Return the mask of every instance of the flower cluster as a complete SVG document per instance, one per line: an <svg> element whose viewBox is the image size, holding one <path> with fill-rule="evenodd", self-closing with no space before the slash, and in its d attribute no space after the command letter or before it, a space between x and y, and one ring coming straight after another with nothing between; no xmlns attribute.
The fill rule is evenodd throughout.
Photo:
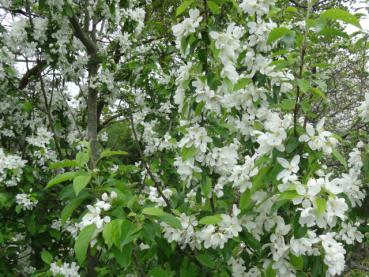
<svg viewBox="0 0 369 277"><path fill-rule="evenodd" d="M202 242L205 249L212 248L214 249L219 248L224 248L225 243L230 239L237 237L242 230L241 224L238 218L240 211L234 204L233 208L232 215L224 214L220 215L220 220L218 224L210 224L200 229L196 229L198 223L194 216L188 216L183 213L180 217L180 221L183 229L176 229L165 223L161 223L163 228L164 236L169 242L176 241L183 249L187 245L193 249L196 248L201 249Z"/></svg>
<svg viewBox="0 0 369 277"><path fill-rule="evenodd" d="M337 139L335 138L331 132L324 130L323 126L324 126L325 119L324 118L318 122L315 129L314 128L309 122L306 126L306 134L300 136L299 140L302 142L307 142L309 146L312 150L321 150L326 154L331 154L333 150L333 149L338 143Z"/></svg>
<svg viewBox="0 0 369 277"><path fill-rule="evenodd" d="M92 224L96 225L96 232L98 233L102 231L105 224L111 221L111 217L107 216L102 217L101 213L104 211L109 211L111 208L111 204L112 202L117 196L116 192L112 191L109 196L107 193L103 193L100 200L99 198L94 205L87 205L88 212L83 216L81 221L78 225L79 229L82 229L87 226Z"/></svg>
<svg viewBox="0 0 369 277"><path fill-rule="evenodd" d="M359 115L362 119L365 122L369 122L369 93L366 93L365 95L365 99L360 105L357 109L359 113Z"/></svg>
<svg viewBox="0 0 369 277"><path fill-rule="evenodd" d="M6 185L4 186L10 187L17 186L17 185L21 180L23 169L26 163L25 159L24 161L20 156L15 155L5 154L3 149L1 147L0 149L0 183L2 183Z"/></svg>
<svg viewBox="0 0 369 277"><path fill-rule="evenodd" d="M182 39L190 34L195 33L196 29L199 27L200 23L202 20L202 16L200 16L200 11L196 9L191 9L189 12L189 17L185 19L180 23L172 27L173 32L176 38L177 47L180 47L180 44Z"/></svg>
<svg viewBox="0 0 369 277"><path fill-rule="evenodd" d="M36 206L38 202L38 200L33 198L28 194L22 193L16 195L16 201L17 205L21 206L22 209L27 210L33 210Z"/></svg>
<svg viewBox="0 0 369 277"><path fill-rule="evenodd" d="M74 262L70 263L64 262L62 264L54 262L50 264L50 271L53 277L54 276L61 276L59 275L66 277L79 277L80 275L78 271L79 271L80 267Z"/></svg>

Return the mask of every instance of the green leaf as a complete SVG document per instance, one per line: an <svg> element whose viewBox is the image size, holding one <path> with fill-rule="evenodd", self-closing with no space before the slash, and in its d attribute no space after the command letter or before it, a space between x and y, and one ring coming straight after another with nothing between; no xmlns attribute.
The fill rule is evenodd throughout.
<svg viewBox="0 0 369 277"><path fill-rule="evenodd" d="M299 193L298 195L296 191L285 191L281 193L280 194L278 200L292 200L299 197Z"/></svg>
<svg viewBox="0 0 369 277"><path fill-rule="evenodd" d="M242 78L238 80L234 87L235 92L236 91L244 88L249 84L251 83L251 79L246 78Z"/></svg>
<svg viewBox="0 0 369 277"><path fill-rule="evenodd" d="M204 266L210 268L214 268L216 267L215 258L209 254L198 254L197 256L196 254L196 259Z"/></svg>
<svg viewBox="0 0 369 277"><path fill-rule="evenodd" d="M164 216L165 214L165 213L162 209L154 207L150 207L148 208L144 208L142 211L143 214L153 216Z"/></svg>
<svg viewBox="0 0 369 277"><path fill-rule="evenodd" d="M87 226L81 231L76 240L74 247L75 254L79 264L82 264L86 258L87 250L90 242L96 229L96 224L92 224Z"/></svg>
<svg viewBox="0 0 369 277"><path fill-rule="evenodd" d="M73 188L77 197L79 193L80 193L80 191L84 189L90 181L91 179L91 174L88 172L80 172L79 175L74 178L73 183Z"/></svg>
<svg viewBox="0 0 369 277"><path fill-rule="evenodd" d="M310 87L309 82L307 80L301 79L297 79L297 83L298 87L302 90L301 91L305 93L308 92L308 91Z"/></svg>
<svg viewBox="0 0 369 277"><path fill-rule="evenodd" d="M313 262L312 263L312 268L311 273L313 277L318 277L322 276L323 269L323 265L321 256L316 256L312 257Z"/></svg>
<svg viewBox="0 0 369 277"><path fill-rule="evenodd" d="M74 13L73 14L73 10L72 8L69 4L65 4L67 5L64 5L62 14L68 16L68 17L72 17Z"/></svg>
<svg viewBox="0 0 369 277"><path fill-rule="evenodd" d="M268 277L275 277L276 275L276 273L272 266L273 264L271 263L265 271L265 276Z"/></svg>
<svg viewBox="0 0 369 277"><path fill-rule="evenodd" d="M185 147L182 148L182 160L184 161L190 159L194 157L197 151L195 147L193 147L193 146L189 148Z"/></svg>
<svg viewBox="0 0 369 277"><path fill-rule="evenodd" d="M67 160L69 159L65 160L64 160L50 164L49 168L52 169L56 169L68 167L77 167L79 165L77 161L73 160Z"/></svg>
<svg viewBox="0 0 369 277"><path fill-rule="evenodd" d="M85 197L83 198L78 198L74 199L67 204L63 209L61 213L61 220L62 224L64 224L72 214L75 209L79 206L84 199Z"/></svg>
<svg viewBox="0 0 369 277"><path fill-rule="evenodd" d="M339 20L348 24L354 25L355 26L359 28L361 28L360 22L358 18L347 11L341 9L333 8L323 12L320 16L322 18L337 20Z"/></svg>
<svg viewBox="0 0 369 277"><path fill-rule="evenodd" d="M326 200L323 198L319 197L315 199L315 203L317 208L318 214L318 215L322 215L325 211L327 204Z"/></svg>
<svg viewBox="0 0 369 277"><path fill-rule="evenodd" d="M77 174L77 172L66 172L59 175L58 175L51 180L49 182L46 187L47 188L49 188L57 184L73 179Z"/></svg>
<svg viewBox="0 0 369 277"><path fill-rule="evenodd" d="M144 208L142 212L143 214L157 217L160 220L167 223L168 224L174 228L181 229L182 227L182 226L179 220L174 216L170 214L166 213L161 209L159 208L152 207L148 208Z"/></svg>
<svg viewBox="0 0 369 277"><path fill-rule="evenodd" d="M149 272L149 276L152 277L169 277L170 275L166 271L159 267L156 267L152 269Z"/></svg>
<svg viewBox="0 0 369 277"><path fill-rule="evenodd" d="M201 190L203 194L205 197L209 197L210 194L212 189L212 181L210 177L206 175L205 177L203 174L203 177L201 181Z"/></svg>
<svg viewBox="0 0 369 277"><path fill-rule="evenodd" d="M255 192L255 191L259 190L260 186L261 188L262 186L266 180L266 175L270 170L272 168L268 167L264 167L260 169L258 173L252 180L252 184L253 184L251 189L251 193Z"/></svg>
<svg viewBox="0 0 369 277"><path fill-rule="evenodd" d="M215 215L202 217L199 221L200 224L207 225L212 224L216 224L220 222L221 222L222 219L220 214Z"/></svg>
<svg viewBox="0 0 369 277"><path fill-rule="evenodd" d="M117 151L105 150L103 151L102 151L100 155L100 159L106 157L108 157L120 155L128 155L128 152L124 151Z"/></svg>
<svg viewBox="0 0 369 277"><path fill-rule="evenodd" d="M76 156L76 161L80 167L81 167L87 164L89 160L90 156L89 153L85 152L79 152Z"/></svg>
<svg viewBox="0 0 369 277"><path fill-rule="evenodd" d="M196 107L195 114L196 116L200 116L204 106L205 106L205 102L201 101Z"/></svg>
<svg viewBox="0 0 369 277"><path fill-rule="evenodd" d="M261 243L250 233L245 230L240 235L240 239L246 243L246 245L247 245L256 250L260 250L261 248Z"/></svg>
<svg viewBox="0 0 369 277"><path fill-rule="evenodd" d="M112 252L116 260L122 267L128 267L131 261L132 248L132 244L128 244L123 247L122 251L120 251L117 247L113 247L112 250Z"/></svg>
<svg viewBox="0 0 369 277"><path fill-rule="evenodd" d="M103 237L105 242L108 246L110 248L113 244L117 247L120 248L121 236L121 232L123 220L121 219L115 219L105 225L103 231Z"/></svg>
<svg viewBox="0 0 369 277"><path fill-rule="evenodd" d="M177 17L187 10L192 3L193 3L193 0L186 0L177 8L176 12L176 15Z"/></svg>
<svg viewBox="0 0 369 277"><path fill-rule="evenodd" d="M290 255L290 260L291 264L295 267L296 270L303 270L303 268L304 262L302 257L295 256L291 254Z"/></svg>
<svg viewBox="0 0 369 277"><path fill-rule="evenodd" d="M209 0L208 2L208 6L212 13L216 15L220 14L220 7L213 1Z"/></svg>
<svg viewBox="0 0 369 277"><path fill-rule="evenodd" d="M251 194L250 190L246 190L241 196L240 201L240 207L241 211L245 211L249 209L250 208L252 203L251 198Z"/></svg>
<svg viewBox="0 0 369 277"><path fill-rule="evenodd" d="M45 250L41 252L41 259L47 264L51 264L53 258L50 252L49 252Z"/></svg>
<svg viewBox="0 0 369 277"><path fill-rule="evenodd" d="M141 232L142 230L142 226L140 225L135 225L128 220L124 220L124 221L122 224L122 231L120 247L121 248L133 241L137 239L138 237L142 236Z"/></svg>
<svg viewBox="0 0 369 277"><path fill-rule="evenodd" d="M339 161L346 169L348 168L346 160L342 155L343 154L339 153L336 149L333 149L332 152L333 157Z"/></svg>
<svg viewBox="0 0 369 277"><path fill-rule="evenodd" d="M326 100L327 98L324 92L320 90L321 89L315 87L311 87L309 90L310 92L319 98Z"/></svg>
<svg viewBox="0 0 369 277"><path fill-rule="evenodd" d="M0 208L2 207L6 207L5 206L8 201L8 197L6 193L1 193L0 191Z"/></svg>
<svg viewBox="0 0 369 277"><path fill-rule="evenodd" d="M178 229L182 229L182 226L180 221L174 216L170 214L166 213L165 215L159 217L160 220L165 222L171 226L172 227Z"/></svg>
<svg viewBox="0 0 369 277"><path fill-rule="evenodd" d="M289 136L286 146L286 153L289 153L287 154L294 152L296 150L300 143L298 137L292 136L290 138Z"/></svg>
<svg viewBox="0 0 369 277"><path fill-rule="evenodd" d="M268 43L270 44L276 41L284 36L289 34L293 34L293 33L290 29L283 27L279 27L274 29L269 33L268 39Z"/></svg>
<svg viewBox="0 0 369 277"><path fill-rule="evenodd" d="M319 35L328 36L338 36L346 38L349 38L348 34L340 30L334 28L328 27L326 27L320 31L319 34Z"/></svg>
<svg viewBox="0 0 369 277"><path fill-rule="evenodd" d="M292 111L295 107L296 101L292 99L285 99L280 103L280 107L281 107L283 111Z"/></svg>

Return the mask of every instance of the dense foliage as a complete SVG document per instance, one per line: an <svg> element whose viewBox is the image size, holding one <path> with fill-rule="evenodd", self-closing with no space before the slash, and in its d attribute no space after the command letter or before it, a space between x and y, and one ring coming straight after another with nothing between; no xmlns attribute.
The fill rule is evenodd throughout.
<svg viewBox="0 0 369 277"><path fill-rule="evenodd" d="M361 14L349 9L351 1L297 0L141 0L0 0L0 245L0 276L220 276L332 276L344 274L357 269L369 271L363 264L367 251L367 197L369 174L369 148L368 141L369 103L367 60L368 35L360 26ZM348 33L347 25L356 29Z"/></svg>

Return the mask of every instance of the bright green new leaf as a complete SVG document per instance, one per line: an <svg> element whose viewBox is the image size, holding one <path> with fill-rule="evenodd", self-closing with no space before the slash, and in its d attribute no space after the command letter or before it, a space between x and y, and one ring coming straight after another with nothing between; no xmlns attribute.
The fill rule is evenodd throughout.
<svg viewBox="0 0 369 277"><path fill-rule="evenodd" d="M96 229L96 224L92 224L87 226L80 232L75 242L74 249L77 260L81 265L84 261L85 261L89 244Z"/></svg>
<svg viewBox="0 0 369 277"><path fill-rule="evenodd" d="M47 188L49 188L57 184L73 179L77 174L77 172L66 172L59 175L58 175L51 180L49 182L46 187Z"/></svg>
<svg viewBox="0 0 369 277"><path fill-rule="evenodd" d="M299 88L300 88L302 92L307 93L310 87L309 82L307 80L301 79L297 79L297 84Z"/></svg>
<svg viewBox="0 0 369 277"><path fill-rule="evenodd" d="M166 213L165 215L159 217L160 220L168 224L172 227L177 229L181 229L182 227L181 222L174 216L170 214Z"/></svg>
<svg viewBox="0 0 369 277"><path fill-rule="evenodd" d="M131 260L132 252L132 244L128 244L123 247L122 251L115 247L112 248L112 252L116 260L122 267L126 267L130 264Z"/></svg>
<svg viewBox="0 0 369 277"><path fill-rule="evenodd" d="M204 225L215 224L216 224L222 221L221 215L217 214L217 215L208 216L202 217L199 221L199 223Z"/></svg>
<svg viewBox="0 0 369 277"><path fill-rule="evenodd" d="M56 169L70 167L76 167L80 164L76 163L78 162L74 160L70 160L66 159L68 160L64 160L50 164L49 168L52 169Z"/></svg>
<svg viewBox="0 0 369 277"><path fill-rule="evenodd" d="M279 199L280 200L292 200L298 197L299 197L299 193L298 195L296 191L285 191L281 193L280 192Z"/></svg>
<svg viewBox="0 0 369 277"><path fill-rule="evenodd" d="M120 248L121 235L123 220L121 219L115 219L105 225L103 231L103 237L105 242L108 246L110 248L113 244L117 247Z"/></svg>
<svg viewBox="0 0 369 277"><path fill-rule="evenodd" d="M327 204L327 203L326 199L319 197L315 199L315 203L317 208L318 214L321 215L325 212Z"/></svg>
<svg viewBox="0 0 369 277"><path fill-rule="evenodd" d="M295 256L291 254L290 257L290 261L293 266L294 266L296 270L302 270L303 268L304 263L303 258L299 256Z"/></svg>
<svg viewBox="0 0 369 277"><path fill-rule="evenodd" d="M53 258L50 252L49 252L45 250L41 252L41 259L47 264L51 264Z"/></svg>
<svg viewBox="0 0 369 277"><path fill-rule="evenodd" d="M269 33L268 39L268 43L270 44L276 41L284 36L289 34L293 34L293 33L290 29L283 27L279 27L274 29Z"/></svg>
<svg viewBox="0 0 369 277"><path fill-rule="evenodd" d="M73 188L77 197L79 193L80 193L80 191L84 189L90 181L91 179L91 174L87 172L80 172L79 175L74 178L73 183Z"/></svg>
<svg viewBox="0 0 369 277"><path fill-rule="evenodd" d="M208 254L198 254L197 256L196 254L196 259L204 266L210 268L214 268L216 267L216 263L214 257L212 255Z"/></svg>
<svg viewBox="0 0 369 277"><path fill-rule="evenodd" d="M154 207L150 207L148 208L144 208L142 211L143 214L153 216L161 216L165 215L165 213L162 209Z"/></svg>
<svg viewBox="0 0 369 277"><path fill-rule="evenodd" d="M194 157L197 151L195 147L189 147L191 148L183 147L182 150L182 158L184 161L190 159Z"/></svg>
<svg viewBox="0 0 369 277"><path fill-rule="evenodd" d="M62 224L64 224L72 214L75 209L79 206L88 195L87 194L85 195L80 195L79 197L72 200L64 207L61 213L61 220Z"/></svg>
<svg viewBox="0 0 369 277"><path fill-rule="evenodd" d="M186 0L177 8L176 12L176 16L178 16L182 14L182 13L186 11L193 2L193 0Z"/></svg>
<svg viewBox="0 0 369 277"><path fill-rule="evenodd" d="M89 160L90 156L89 153L85 152L79 152L76 156L76 161L80 167L81 167L87 164Z"/></svg>
<svg viewBox="0 0 369 277"><path fill-rule="evenodd" d="M355 26L359 28L361 28L360 22L358 18L347 11L341 9L333 8L334 9L330 9L324 12L319 16L322 18L332 19L335 20L339 20L348 24L354 25Z"/></svg>
<svg viewBox="0 0 369 277"><path fill-rule="evenodd" d="M336 158L347 170L348 165L347 167L347 162L345 158L343 157L341 153L340 153L335 149L333 149L332 152L333 157Z"/></svg>
<svg viewBox="0 0 369 277"><path fill-rule="evenodd" d="M240 201L240 207L241 211L245 211L246 210L250 207L251 207L252 202L251 199L251 194L250 190L246 190L241 196Z"/></svg>
<svg viewBox="0 0 369 277"><path fill-rule="evenodd" d="M311 87L309 91L313 94L319 98L326 100L327 98L324 92L323 92L318 88L315 87Z"/></svg>
<svg viewBox="0 0 369 277"><path fill-rule="evenodd" d="M210 10L212 13L217 15L220 14L220 7L213 1L209 0L208 2L208 6Z"/></svg>
<svg viewBox="0 0 369 277"><path fill-rule="evenodd" d="M100 159L106 157L116 156L119 155L128 155L128 152L124 151L115 151L109 150L106 150L102 151L100 155Z"/></svg>

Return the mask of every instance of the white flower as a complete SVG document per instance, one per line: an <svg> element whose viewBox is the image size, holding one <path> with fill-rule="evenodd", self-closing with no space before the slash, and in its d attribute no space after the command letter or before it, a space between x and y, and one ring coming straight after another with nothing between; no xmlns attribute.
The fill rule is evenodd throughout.
<svg viewBox="0 0 369 277"><path fill-rule="evenodd" d="M236 205L233 205L233 207L232 216L226 215L225 214L221 215L222 219L222 220L219 224L219 230L225 233L229 238L235 237L239 236L238 235L242 230L242 228L239 220L237 217L240 212Z"/></svg>
<svg viewBox="0 0 369 277"><path fill-rule="evenodd" d="M299 139L302 142L308 142L309 147L313 150L321 150L326 154L331 154L332 152L334 147L338 144L338 140L337 139L333 137L332 133L323 129L323 125L324 125L325 120L324 118L318 122L315 130L312 125L308 123L306 126L306 134L300 136Z"/></svg>
<svg viewBox="0 0 369 277"><path fill-rule="evenodd" d="M281 180L282 178L283 183L287 183L288 181L292 181L296 180L295 174L298 172L299 168L298 163L299 165L300 160L300 156L299 155L295 155L292 159L291 162L289 162L285 159L278 157L277 160L279 164L281 164L284 169L277 175L277 180Z"/></svg>
<svg viewBox="0 0 369 277"><path fill-rule="evenodd" d="M342 244L337 242L334 238L335 234L336 233L328 233L324 235L320 235L320 237L324 251L325 251L324 259L324 263L328 266L327 276L334 276L339 274L343 272L345 265L345 254L346 252Z"/></svg>
<svg viewBox="0 0 369 277"><path fill-rule="evenodd" d="M245 274L246 270L245 263L243 259L241 258L236 258L232 257L228 260L227 264L231 266L232 273L232 277L242 277L246 276Z"/></svg>
<svg viewBox="0 0 369 277"><path fill-rule="evenodd" d="M50 264L50 271L53 277L54 276L61 276L59 275L66 277L78 277L80 276L78 272L80 268L79 267L75 262L70 263L64 262L63 264L59 265L56 263L54 262Z"/></svg>
<svg viewBox="0 0 369 277"><path fill-rule="evenodd" d="M346 218L345 213L348 209L348 206L345 201L344 198L340 198L334 197L336 198L329 198L327 202L327 216L328 218L333 217L335 216L340 218L343 220Z"/></svg>
<svg viewBox="0 0 369 277"><path fill-rule="evenodd" d="M204 108L218 113L220 112L222 98L218 95L217 95L215 91L210 89L206 82L207 81L203 82L201 80L197 80L192 82L192 84L196 89L196 101L197 103L204 102L205 104Z"/></svg>
<svg viewBox="0 0 369 277"><path fill-rule="evenodd" d="M167 205L167 204L163 197L159 195L158 191L156 187L151 186L150 188L149 186L149 197L148 197L151 202L156 203L155 207L166 207ZM165 189L162 191L166 199L170 198L173 193L172 190L168 189Z"/></svg>
<svg viewBox="0 0 369 277"><path fill-rule="evenodd" d="M357 109L359 113L359 115L362 119L365 122L369 122L369 92L365 93L365 99Z"/></svg>
<svg viewBox="0 0 369 277"><path fill-rule="evenodd" d="M360 243L361 243L364 237L364 235L356 228L361 224L358 222L354 224L342 222L341 227L342 228L336 237L348 244L354 244L355 242L356 241Z"/></svg>
<svg viewBox="0 0 369 277"><path fill-rule="evenodd" d="M150 246L142 242L139 244L139 247L141 251L145 250L150 249Z"/></svg>
<svg viewBox="0 0 369 277"><path fill-rule="evenodd" d="M202 19L202 18L198 9L190 9L189 14L190 18L185 18L182 22L178 24L173 26L172 29L173 33L176 38L177 43L177 47L179 47L181 42L182 38L192 33L194 33L199 26Z"/></svg>
<svg viewBox="0 0 369 277"><path fill-rule="evenodd" d="M243 34L243 28L239 27L232 23L233 24L229 24L225 32L220 32L210 31L210 37L215 40L215 47L220 50L219 57L223 65L223 68L221 72L221 76L229 79L232 83L236 83L239 78L239 76L236 70L235 65L237 59L240 51L240 38Z"/></svg>
<svg viewBox="0 0 369 277"><path fill-rule="evenodd" d="M26 163L25 159L24 161L20 156L15 155L5 154L3 149L1 147L0 149L0 183L4 183L7 187L11 187L16 186L21 180L23 169Z"/></svg>
<svg viewBox="0 0 369 277"><path fill-rule="evenodd" d="M33 136L29 137L26 138L26 141L35 146L42 148L46 148L50 142L51 138L52 140L53 135L52 133L47 131L47 129L43 127L39 127L37 130L37 136Z"/></svg>
<svg viewBox="0 0 369 277"><path fill-rule="evenodd" d="M212 140L207 134L207 132L205 128L200 126L196 124L196 125L192 126L187 129L187 134L177 143L178 147L183 148L183 147L190 148L193 146L197 149L203 153L205 153L207 149L207 145L212 142Z"/></svg>
<svg viewBox="0 0 369 277"><path fill-rule="evenodd" d="M268 13L270 8L274 3L274 0L267 0L269 1L261 0L243 0L239 5L242 10L249 15L252 16L253 16L256 12L257 16L262 16Z"/></svg>
<svg viewBox="0 0 369 277"><path fill-rule="evenodd" d="M300 256L307 255L309 256L314 255L320 255L318 248L314 248L313 245L319 242L321 240L316 236L315 231L308 231L308 237L298 238L300 239L291 238L290 243L290 249L292 254L296 256Z"/></svg>
<svg viewBox="0 0 369 277"><path fill-rule="evenodd" d="M16 203L22 207L22 209L27 210L33 210L36 206L38 202L38 200L30 198L30 195L23 193L16 195Z"/></svg>
<svg viewBox="0 0 369 277"><path fill-rule="evenodd" d="M107 142L109 138L107 132L104 132L100 134L100 141L103 142Z"/></svg>
<svg viewBox="0 0 369 277"><path fill-rule="evenodd" d="M193 176L191 175L195 172L199 172L203 171L199 167L195 165L195 161L194 158L191 158L184 161L183 162L182 157L176 157L175 159L174 166L177 167L177 171L179 175L180 175L182 179L186 179Z"/></svg>

